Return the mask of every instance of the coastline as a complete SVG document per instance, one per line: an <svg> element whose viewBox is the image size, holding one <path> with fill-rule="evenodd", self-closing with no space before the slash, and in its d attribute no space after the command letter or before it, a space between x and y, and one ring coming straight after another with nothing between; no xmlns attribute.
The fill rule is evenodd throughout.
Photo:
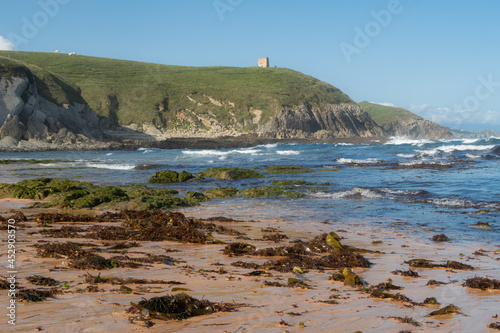
<svg viewBox="0 0 500 333"><path fill-rule="evenodd" d="M61 145L43 144L38 142L35 144L26 144L23 146L0 147L0 152L32 152L55 151L103 151L107 150L122 151L133 151L142 148L173 149L230 149L254 147L260 145L280 143L287 144L293 143L308 144L334 144L338 143L359 144L379 144L385 142L388 138L364 138L356 137L331 139L327 140L295 138L285 139L265 138L252 135L243 135L236 137L228 137L228 136L209 138L197 138L187 137L171 138L159 141L153 140L140 140L124 139L104 141L95 141L65 145Z"/></svg>
<svg viewBox="0 0 500 333"><path fill-rule="evenodd" d="M124 250L131 257L147 254L165 254L181 261L173 266L155 263L141 268L117 268L102 271L66 269L69 263L68 259L37 258L31 244L49 241L70 241L94 243L101 249L104 241L81 238L73 239L47 238L33 232L42 230L33 222L24 222L31 227L19 231L18 247L23 249L18 258L19 284L28 287L25 277L38 274L67 282L69 287L54 298L38 303L18 303L18 323L15 332L32 332L37 326L48 332L58 331L63 326L66 331L119 332L127 331L160 332L234 332L243 330L265 332L301 332L308 329L317 332L345 332L382 330L388 332L398 332L402 330L450 332L469 328L477 332L490 332L485 326L494 321L491 316L498 314L496 303L500 294L499 290L481 291L460 286L464 279L475 276L498 276L498 248L487 249L486 256L473 256L478 249L475 245L465 248L448 244L415 241L401 231L385 230L373 227L361 228L353 221L338 221L333 225L314 220L301 223L273 218L253 220L232 214L219 207L206 208L201 207L181 210L186 216L200 218L220 215L237 220L226 222L213 222L219 225L243 232L257 248L280 246L295 239L311 239L323 232L335 231L342 237L342 244L365 249L382 251L384 254L368 253L363 255L373 263L372 268L356 268L352 270L370 285L375 285L391 278L395 284L405 288L400 292L419 303L427 297L436 297L443 306L455 303L464 313L452 316L425 317L440 306L409 306L405 303L371 298L367 293L328 279L335 270L305 272L304 277L312 289L288 288L263 286L265 280L285 282L295 274L269 271L270 276L247 276L253 270L230 266L235 261L263 262L270 258L257 258L252 256L230 257L221 252L225 245L200 245L166 241L158 242L140 241L141 247ZM224 312L177 321L154 321L154 327L146 328L142 322L130 323L126 312L131 302L172 293L174 287L187 288L190 296L211 301L242 304L236 312ZM413 279L390 274L393 269L404 269L404 261L414 258L425 258L437 261L461 259L463 254L464 261L476 267L476 271L465 271L436 269L416 269L422 277ZM139 278L180 281L185 285L128 285L134 292L125 294L120 292L120 285L98 284L98 291L88 292L82 277L88 273L96 277L99 272L105 277ZM289 240L279 244L262 240L262 229L272 227L288 235ZM417 327L395 321L391 316L398 317L410 316L421 325ZM14 203L23 204L27 201L10 200L9 206L0 201L0 212L10 212ZM20 208L28 218L39 212L58 211L53 209L37 210ZM442 286L428 287L425 283L431 279L450 283ZM215 234L216 238L226 242L235 242L235 236ZM71 226L75 223L54 223L52 227ZM319 301L329 300L332 295L336 304L326 304ZM1 304L5 304L6 296L2 293ZM5 253L6 243L2 243L1 251ZM290 326L279 325L281 320ZM375 246L372 241L383 241ZM101 255L110 256L105 250ZM97 211L86 211L93 215ZM77 224L82 228L89 225ZM298 326L301 321L305 328ZM2 321L0 327L6 328Z"/></svg>

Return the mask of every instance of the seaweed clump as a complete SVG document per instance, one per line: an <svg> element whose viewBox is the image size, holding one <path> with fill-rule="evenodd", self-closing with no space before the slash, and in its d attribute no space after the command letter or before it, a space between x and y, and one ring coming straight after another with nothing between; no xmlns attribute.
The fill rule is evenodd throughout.
<svg viewBox="0 0 500 333"><path fill-rule="evenodd" d="M250 255L255 253L256 247L250 244L237 242L238 243L232 243L227 245L224 250L223 253L227 255L239 256L244 255Z"/></svg>
<svg viewBox="0 0 500 333"><path fill-rule="evenodd" d="M394 294L386 292L376 289L371 292L370 296L374 298L388 299L388 298L396 301L407 302L413 304L415 303L411 300L411 299L404 295L399 293Z"/></svg>
<svg viewBox="0 0 500 333"><path fill-rule="evenodd" d="M496 322L494 323L490 323L492 324L488 325L488 329L489 328L497 330L500 330L500 322Z"/></svg>
<svg viewBox="0 0 500 333"><path fill-rule="evenodd" d="M173 320L182 320L197 316L207 315L219 312L231 312L236 311L238 305L233 304L212 302L203 299L199 300L184 293L174 295L170 295L159 297L154 297L148 300L144 299L137 304L131 303L132 307L138 309L140 313L147 309L150 317L154 319Z"/></svg>
<svg viewBox="0 0 500 333"><path fill-rule="evenodd" d="M472 288L484 290L491 289L500 289L500 280L492 279L481 277L473 277L475 278L470 278L465 281L463 285L464 286Z"/></svg>
<svg viewBox="0 0 500 333"><path fill-rule="evenodd" d="M420 277L420 276L417 271L416 271L409 269L407 270L396 270L391 272L392 274L397 275L402 275L400 276L415 278Z"/></svg>
<svg viewBox="0 0 500 333"><path fill-rule="evenodd" d="M247 254L258 256L283 256L284 258L266 261L264 264L252 264L252 267L248 266L249 263L233 263L234 266L245 267L245 265L254 269L269 269L284 272L292 272L294 268L322 270L328 268L337 268L370 267L370 262L361 255L351 250L350 248L342 246L337 239L341 239L334 232L321 235L308 242L298 241L293 245L262 249ZM319 256L320 253L325 255Z"/></svg>
<svg viewBox="0 0 500 333"><path fill-rule="evenodd" d="M446 242L450 241L449 237L444 234L437 234L439 235L434 235L432 238L433 241L438 242Z"/></svg>
<svg viewBox="0 0 500 333"><path fill-rule="evenodd" d="M54 286L58 284L58 283L59 282L52 278L44 277L39 275L35 275L26 278L28 282L29 282L35 285L42 286Z"/></svg>
<svg viewBox="0 0 500 333"><path fill-rule="evenodd" d="M425 259L413 259L407 262L409 266L413 267L424 268L444 268L462 270L472 270L476 269L473 266L455 261L450 261L450 260L443 264L437 264L432 262L432 261Z"/></svg>
<svg viewBox="0 0 500 333"><path fill-rule="evenodd" d="M77 269L111 269L119 266L119 263L112 260L108 259L86 250L83 250L81 246L74 243L69 242L65 243L49 243L40 245L36 245L38 257L47 258L60 258L65 257L71 260L70 266Z"/></svg>
<svg viewBox="0 0 500 333"><path fill-rule="evenodd" d="M198 220L186 218L183 214L179 213L158 211L141 211L128 210L118 213L106 213L101 216L102 221L112 221L123 220L121 227L99 226L94 226L90 228L90 232L87 236L94 239L138 241L176 241L184 243L211 244L216 244L221 242L213 238L207 230L215 229L213 224L206 224Z"/></svg>
<svg viewBox="0 0 500 333"><path fill-rule="evenodd" d="M21 289L17 294L17 298L20 302L24 301L31 302L40 302L45 300L48 298L52 298L56 293L57 295L57 290L54 288L49 290L31 289Z"/></svg>

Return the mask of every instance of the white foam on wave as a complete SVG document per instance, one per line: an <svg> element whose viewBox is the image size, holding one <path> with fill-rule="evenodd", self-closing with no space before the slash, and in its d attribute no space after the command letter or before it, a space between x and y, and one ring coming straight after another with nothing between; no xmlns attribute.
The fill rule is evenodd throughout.
<svg viewBox="0 0 500 333"><path fill-rule="evenodd" d="M299 151L291 150L287 151L277 151L275 152L279 155L299 155L300 153Z"/></svg>
<svg viewBox="0 0 500 333"><path fill-rule="evenodd" d="M133 170L136 166L136 165L116 164L95 163L86 163L86 166L89 167L102 169L117 170Z"/></svg>
<svg viewBox="0 0 500 333"><path fill-rule="evenodd" d="M451 199L446 198L442 199L432 199L427 202L440 206L442 206L456 208L466 208L471 207L473 206L472 202L466 200L456 199Z"/></svg>
<svg viewBox="0 0 500 333"><path fill-rule="evenodd" d="M411 139L407 137L390 137L388 141L384 144L389 145L410 145L421 146L428 143L431 143L431 141L424 139L417 140L415 139Z"/></svg>
<svg viewBox="0 0 500 333"><path fill-rule="evenodd" d="M404 162L398 163L399 165L404 166L426 165L432 165L449 166L453 165L452 163L448 163L440 161L436 162L437 161L415 161L411 162Z"/></svg>
<svg viewBox="0 0 500 333"><path fill-rule="evenodd" d="M400 153L402 154L397 154L398 157L405 158L413 158L416 156L413 154L404 154Z"/></svg>
<svg viewBox="0 0 500 333"><path fill-rule="evenodd" d="M321 192L313 194L312 196L320 198L345 199L376 199L383 198L383 195L373 190L366 188L359 187L355 187L349 190L332 193L323 193Z"/></svg>
<svg viewBox="0 0 500 333"><path fill-rule="evenodd" d="M468 154L466 154L466 157L470 159L480 159L481 157L480 155Z"/></svg>
<svg viewBox="0 0 500 333"><path fill-rule="evenodd" d="M263 151L259 149L249 148L244 148L242 149L237 149L229 151L205 150L186 150L181 152L185 155L200 156L226 156L232 154L241 154L260 155Z"/></svg>
<svg viewBox="0 0 500 333"><path fill-rule="evenodd" d="M421 190L394 190L387 188L380 188L380 192L381 191L385 193L396 195L419 195L425 192Z"/></svg>
<svg viewBox="0 0 500 333"><path fill-rule="evenodd" d="M447 146L445 145L432 149L430 149L421 151L422 154L430 155L434 155L441 152L444 153L451 153L455 151L478 151L491 150L495 148L497 146L493 145L451 145Z"/></svg>
<svg viewBox="0 0 500 333"><path fill-rule="evenodd" d="M276 143L272 144L259 145L256 147L260 147L270 149L278 147L278 143Z"/></svg>
<svg viewBox="0 0 500 333"><path fill-rule="evenodd" d="M354 159L344 158L340 158L336 161L340 164L376 164L381 162L381 160L374 158L370 158L362 160L363 159Z"/></svg>

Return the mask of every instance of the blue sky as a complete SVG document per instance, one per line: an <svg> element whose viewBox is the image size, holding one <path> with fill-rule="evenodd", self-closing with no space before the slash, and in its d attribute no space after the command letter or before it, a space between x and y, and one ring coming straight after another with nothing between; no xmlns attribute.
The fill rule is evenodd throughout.
<svg viewBox="0 0 500 333"><path fill-rule="evenodd" d="M341 89L357 102L364 100L403 107L443 125L470 130L490 128L500 131L500 25L498 21L500 1L494 0L473 1L393 0L314 0L310 1L276 0L155 0L142 1L109 0L25 0L3 2L0 17L0 49L12 48L23 51L70 52L87 55L187 66L255 66L258 57L270 57L271 65L294 69L321 79Z"/></svg>

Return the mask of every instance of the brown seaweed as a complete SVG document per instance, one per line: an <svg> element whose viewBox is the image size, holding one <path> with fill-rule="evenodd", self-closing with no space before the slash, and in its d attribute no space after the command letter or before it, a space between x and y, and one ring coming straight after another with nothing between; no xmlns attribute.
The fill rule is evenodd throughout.
<svg viewBox="0 0 500 333"><path fill-rule="evenodd" d="M35 276L30 276L26 278L28 282L29 282L35 285L42 286L54 286L58 284L59 282L52 278L44 277L40 275L33 275Z"/></svg>
<svg viewBox="0 0 500 333"><path fill-rule="evenodd" d="M220 312L230 312L235 311L239 306L235 304L211 302L203 299L199 300L184 293L164 296L160 297L155 297L148 300L144 299L137 304L131 303L131 305L141 311L145 309L149 311L149 315L154 319L158 319L169 320L173 319L178 320L183 320L191 317L205 315Z"/></svg>
<svg viewBox="0 0 500 333"><path fill-rule="evenodd" d="M493 289L500 289L500 280L486 278L482 277L476 277L470 278L466 280L462 285L467 287L484 290Z"/></svg>

